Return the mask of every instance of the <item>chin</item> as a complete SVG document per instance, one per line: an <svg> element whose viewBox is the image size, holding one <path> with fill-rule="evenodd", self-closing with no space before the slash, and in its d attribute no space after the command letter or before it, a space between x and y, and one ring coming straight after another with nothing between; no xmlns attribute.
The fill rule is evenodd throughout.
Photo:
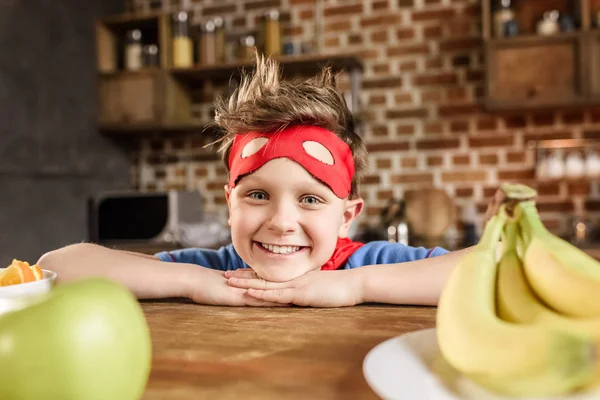
<svg viewBox="0 0 600 400"><path fill-rule="evenodd" d="M284 282L292 280L297 278L303 275L309 271L302 269L290 267L276 267L262 268L253 268L257 275L261 278L268 281L275 282Z"/></svg>

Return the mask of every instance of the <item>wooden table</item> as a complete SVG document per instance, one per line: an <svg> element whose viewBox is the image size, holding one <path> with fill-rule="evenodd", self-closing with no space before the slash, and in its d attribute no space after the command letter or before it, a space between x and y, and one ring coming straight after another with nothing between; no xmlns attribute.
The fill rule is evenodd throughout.
<svg viewBox="0 0 600 400"><path fill-rule="evenodd" d="M141 302L151 330L153 346L152 371L143 400L216 399L377 399L375 393L368 387L362 372L363 359L372 348L387 339L409 331L433 327L435 323L435 308L371 305L332 309L290 308L247 308L206 306L174 301Z"/></svg>

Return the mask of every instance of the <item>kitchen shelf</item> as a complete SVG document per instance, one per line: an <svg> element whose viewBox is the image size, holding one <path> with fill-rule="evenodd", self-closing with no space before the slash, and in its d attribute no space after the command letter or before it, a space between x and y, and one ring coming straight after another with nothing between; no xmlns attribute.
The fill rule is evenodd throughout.
<svg viewBox="0 0 600 400"><path fill-rule="evenodd" d="M279 62L283 68L284 73L289 74L301 73L304 74L313 74L319 71L322 66L331 66L332 70L336 72L341 71L363 71L363 65L359 58L352 54L336 54L314 55L309 55L281 56L272 58ZM166 68L165 70L180 79L189 83L204 81L212 79L228 79L240 73L243 69L251 69L254 65L252 61L240 62L208 65L199 65L188 68ZM144 68L137 71L121 71L99 72L100 78L139 76L145 74L152 74L162 70L159 68Z"/></svg>
<svg viewBox="0 0 600 400"><path fill-rule="evenodd" d="M213 135L217 133L214 129L210 128L209 124L197 124L193 123L189 124L168 124L148 123L149 124L140 123L132 124L124 123L118 124L100 124L99 129L103 134L112 135L137 135L144 132L147 133L172 134L178 134L183 133L188 134L190 133L209 134Z"/></svg>
<svg viewBox="0 0 600 400"><path fill-rule="evenodd" d="M595 0L554 0L547 2L538 2L531 0L515 3L513 10L521 34L513 37L501 38L493 37L493 26L494 0L484 0L481 7L483 48L485 63L485 94L481 101L482 105L486 110L496 112L511 112L525 110L567 108L581 108L600 105L600 32L592 21L592 17L600 8L600 2ZM556 9L571 16L576 24L576 30L547 36L536 34L536 21L543 12L552 9Z"/></svg>
<svg viewBox="0 0 600 400"><path fill-rule="evenodd" d="M166 16L171 14L161 11L152 11L147 13L139 12L128 12L120 14L112 15L101 19L99 22L104 24L108 26L121 26L129 24L136 24L141 21L147 21L154 20L162 16Z"/></svg>
<svg viewBox="0 0 600 400"><path fill-rule="evenodd" d="M282 64L284 74L291 74L299 73L304 74L312 74L317 73L322 66L329 65L335 71L363 71L363 66L360 60L355 56L351 54L336 54L332 55L308 55L272 57ZM209 79L227 79L240 73L243 69L251 69L253 65L252 61L210 65L201 65L190 68L170 68L169 71L176 77L190 83L195 83Z"/></svg>
<svg viewBox="0 0 600 400"><path fill-rule="evenodd" d="M203 65L197 64L189 68L174 68L172 61L172 41L171 12L156 11L145 13L130 13L108 17L97 21L96 27L98 56L97 63L99 94L99 131L105 135L134 138L145 135L196 134L215 134L205 130L206 124L195 124L192 113L200 92L207 83L226 86L230 92L237 86L237 81L243 71L250 71L254 66L254 60L250 59L219 64ZM325 66L330 66L335 73L345 71L349 75L350 91L348 101L351 112L356 116L360 116L359 97L363 67L361 59L354 53L335 54L304 54L272 57L280 63L283 75L313 75ZM124 38L129 29L142 29L142 44L157 44L159 60L158 66L131 71L124 70Z"/></svg>
<svg viewBox="0 0 600 400"><path fill-rule="evenodd" d="M568 184L582 184L596 182L600 181L600 176L595 177L590 177L570 178L566 177L562 178L536 178L536 183L553 184L559 184L564 182Z"/></svg>
<svg viewBox="0 0 600 400"><path fill-rule="evenodd" d="M586 139L557 139L553 140L528 141L527 146L531 149L543 150L546 149L561 149L565 148L576 149L600 148L600 140Z"/></svg>
<svg viewBox="0 0 600 400"><path fill-rule="evenodd" d="M543 36L534 34L525 34L513 37L501 38L490 38L487 42L490 46L499 47L511 47L520 45L524 46L553 43L567 40L576 39L583 36L584 32L578 31L574 32L559 33L554 35Z"/></svg>

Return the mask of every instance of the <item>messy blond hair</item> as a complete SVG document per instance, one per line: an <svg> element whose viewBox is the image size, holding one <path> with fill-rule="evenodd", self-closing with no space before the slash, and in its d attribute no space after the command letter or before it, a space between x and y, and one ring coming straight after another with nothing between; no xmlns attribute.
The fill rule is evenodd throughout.
<svg viewBox="0 0 600 400"><path fill-rule="evenodd" d="M229 172L228 158L235 135L252 131L268 133L280 131L291 125L314 125L332 131L349 146L352 152L356 171L352 181L350 198L358 198L358 185L366 169L366 150L363 142L356 132L354 119L342 95L337 91L336 82L337 77L329 67L324 67L318 75L307 80L281 80L279 63L275 60L256 54L256 66L252 74L243 73L240 84L227 101L220 97L216 102L214 125L223 132L219 149L226 167Z"/></svg>

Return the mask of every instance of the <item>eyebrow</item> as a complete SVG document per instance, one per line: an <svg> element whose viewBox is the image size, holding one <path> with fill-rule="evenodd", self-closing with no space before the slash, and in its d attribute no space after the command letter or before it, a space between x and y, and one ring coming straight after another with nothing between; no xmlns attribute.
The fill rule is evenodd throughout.
<svg viewBox="0 0 600 400"><path fill-rule="evenodd" d="M296 184L295 188L299 188L301 190L299 191L316 192L318 188L319 192L324 191L329 194L330 191L332 195L334 195L330 188L317 179L313 177L314 180L308 181L304 181ZM273 185L272 181L268 179L256 176L251 175L246 177L246 179L240 182L241 185L245 181L247 185L252 186L266 186Z"/></svg>

